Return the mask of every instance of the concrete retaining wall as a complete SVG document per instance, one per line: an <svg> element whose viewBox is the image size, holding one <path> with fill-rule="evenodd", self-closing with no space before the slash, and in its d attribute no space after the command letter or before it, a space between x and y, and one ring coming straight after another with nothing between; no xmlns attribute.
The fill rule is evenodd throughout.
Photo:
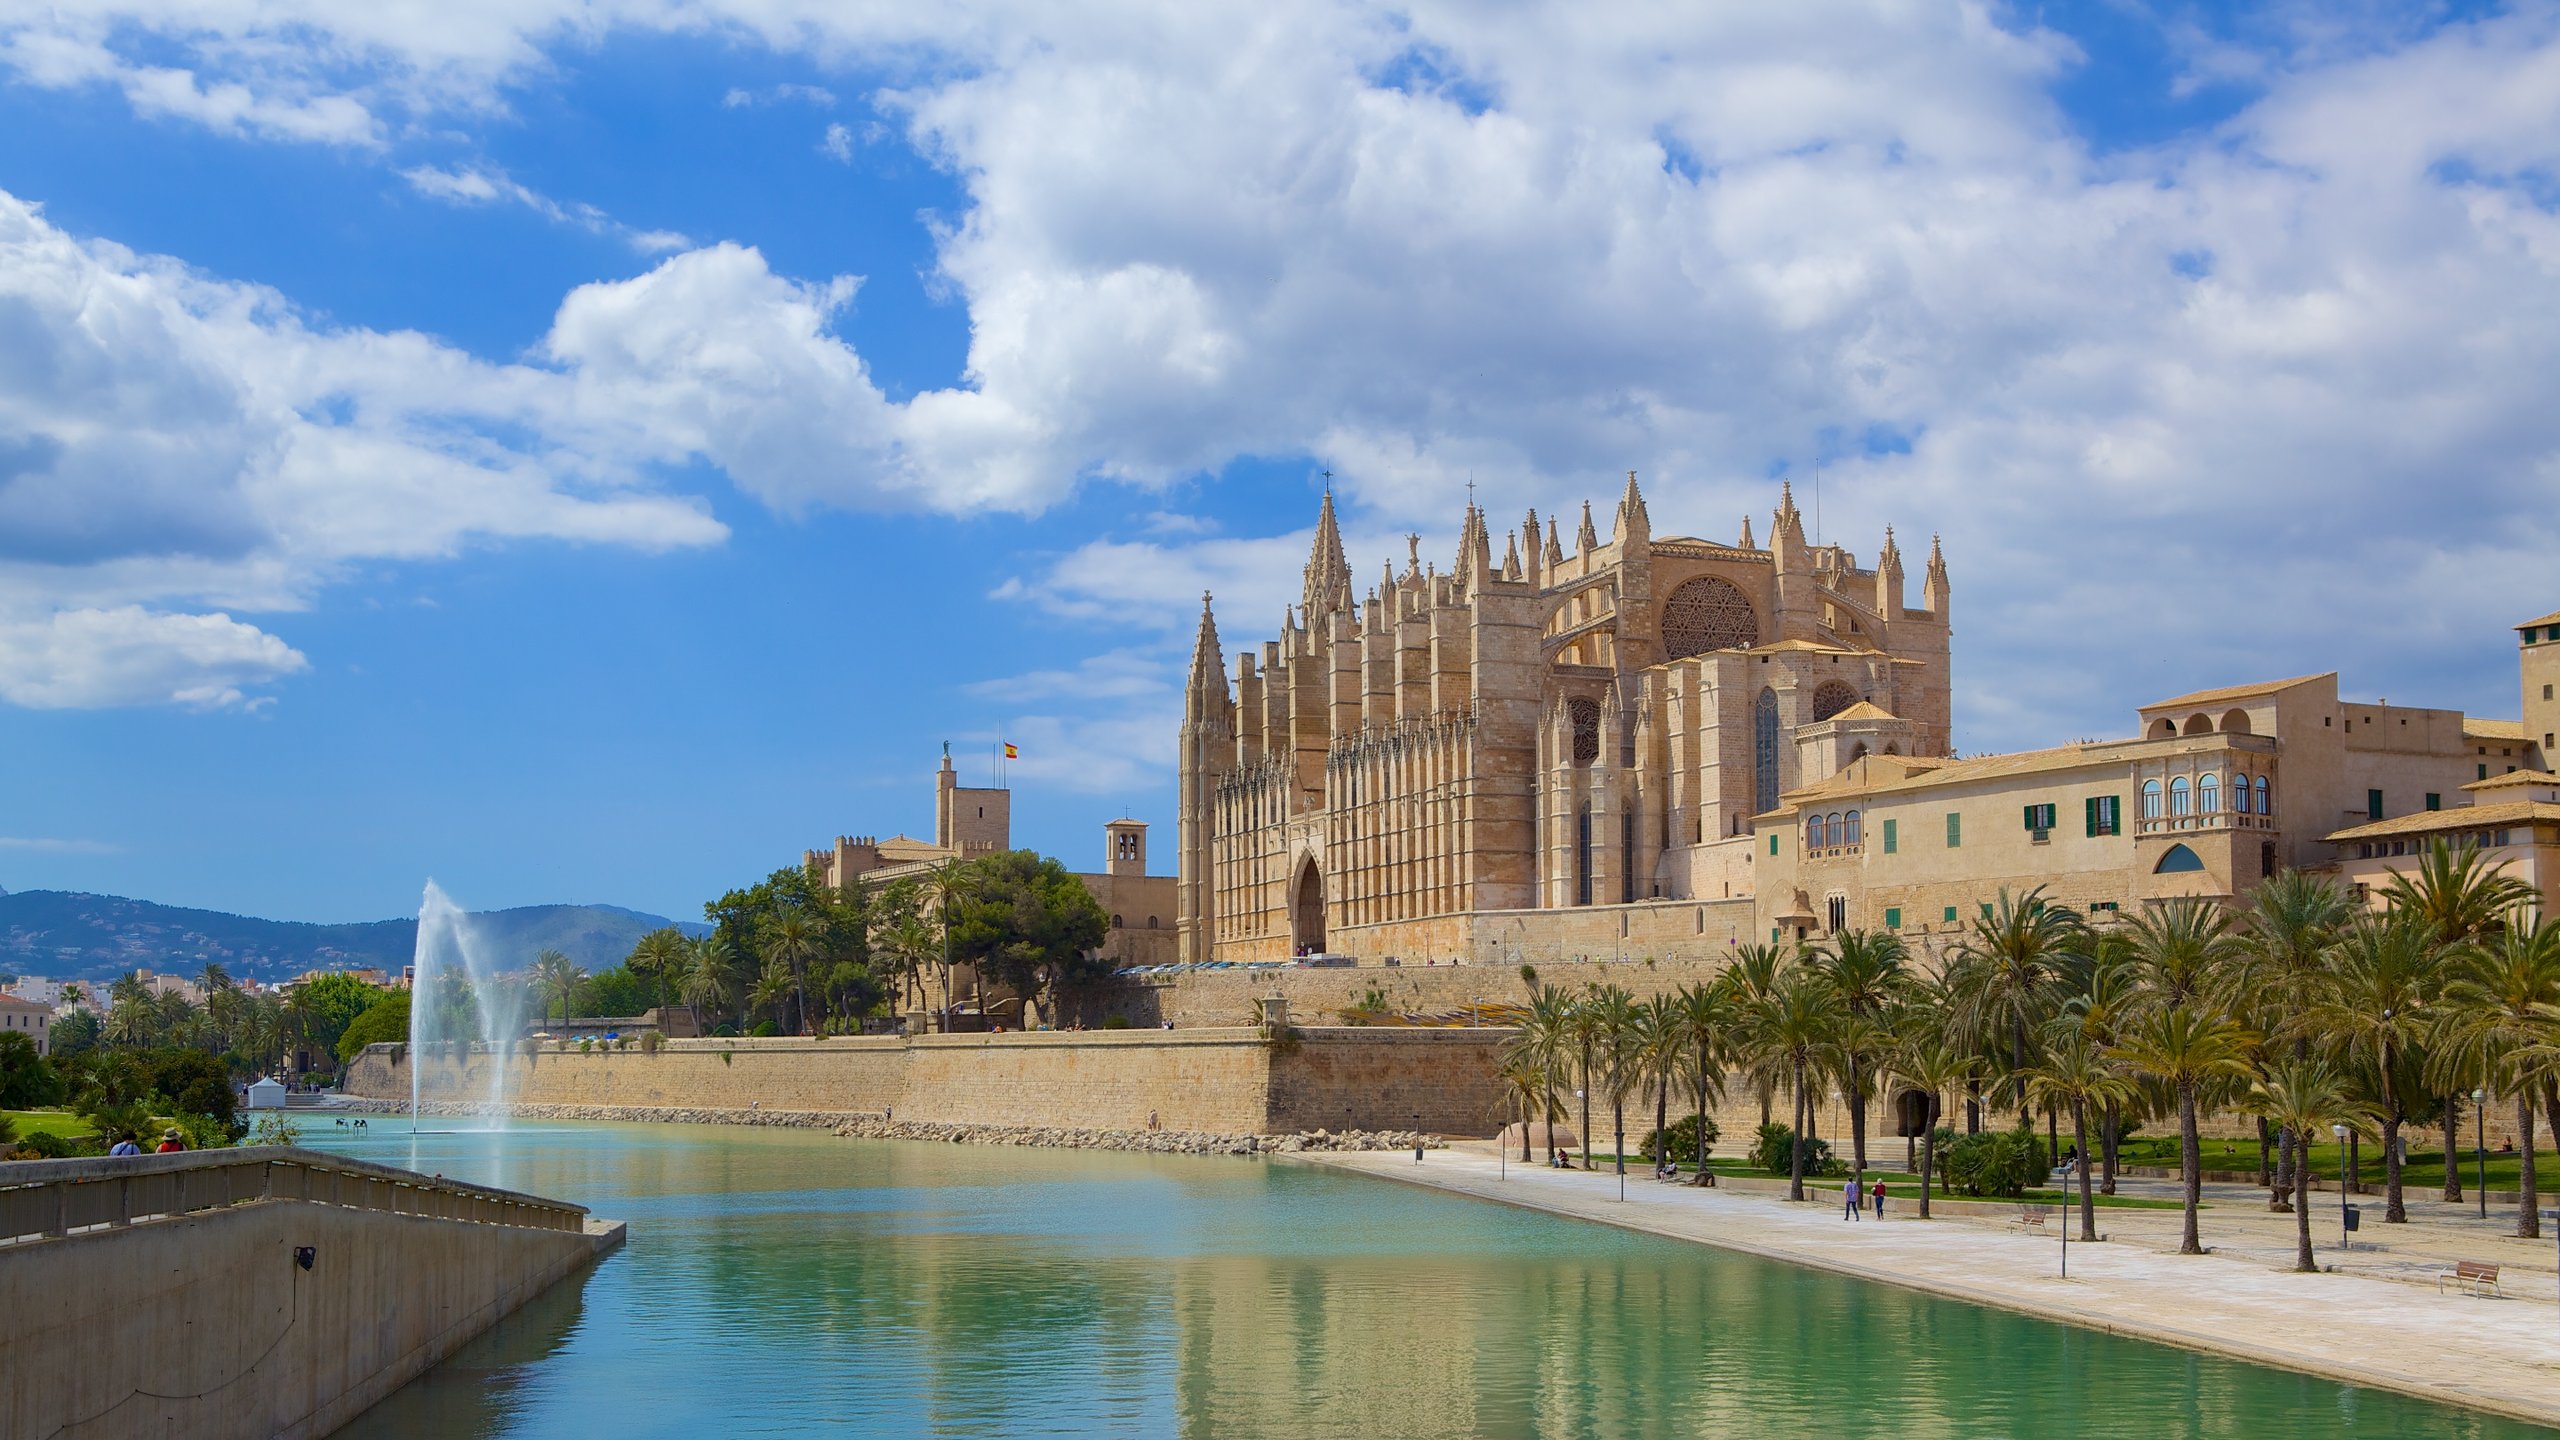
<svg viewBox="0 0 2560 1440"><path fill-rule="evenodd" d="M0 1250L0 1434L70 1440L180 1436L220 1440L326 1436L552 1284L594 1259L600 1242L590 1235L476 1224L284 1200L264 1200L195 1215L26 1243ZM293 1253L305 1245L315 1252L311 1270L300 1269Z"/></svg>

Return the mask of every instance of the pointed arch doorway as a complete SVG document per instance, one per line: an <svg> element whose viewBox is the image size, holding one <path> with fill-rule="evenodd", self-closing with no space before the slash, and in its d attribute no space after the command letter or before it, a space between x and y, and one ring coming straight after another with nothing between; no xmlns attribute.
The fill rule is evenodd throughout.
<svg viewBox="0 0 2560 1440"><path fill-rule="evenodd" d="M1291 889L1291 917L1294 953L1302 955L1323 953L1325 949L1325 900L1322 876L1313 858L1303 859Z"/></svg>

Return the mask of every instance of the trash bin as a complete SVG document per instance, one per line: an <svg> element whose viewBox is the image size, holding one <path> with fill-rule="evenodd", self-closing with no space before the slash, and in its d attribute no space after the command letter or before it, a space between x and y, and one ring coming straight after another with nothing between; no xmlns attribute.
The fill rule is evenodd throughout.
<svg viewBox="0 0 2560 1440"><path fill-rule="evenodd" d="M2360 1230L2361 1206L2349 1205L2344 1208L2344 1229L2351 1233Z"/></svg>

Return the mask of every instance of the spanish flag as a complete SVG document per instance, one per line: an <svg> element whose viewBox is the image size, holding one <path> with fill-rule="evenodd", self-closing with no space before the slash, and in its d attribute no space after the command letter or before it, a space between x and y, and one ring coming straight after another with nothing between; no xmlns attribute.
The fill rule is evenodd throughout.
<svg viewBox="0 0 2560 1440"><path fill-rule="evenodd" d="M1009 760L1019 758L1017 745L1007 741L1003 746L1004 758Z"/></svg>

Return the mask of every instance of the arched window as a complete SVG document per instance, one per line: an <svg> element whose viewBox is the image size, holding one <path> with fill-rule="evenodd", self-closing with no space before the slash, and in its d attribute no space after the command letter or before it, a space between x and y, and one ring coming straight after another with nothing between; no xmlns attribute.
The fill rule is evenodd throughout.
<svg viewBox="0 0 2560 1440"><path fill-rule="evenodd" d="M1123 928L1123 917L1118 914L1114 914L1111 918L1111 922L1112 928L1116 929Z"/></svg>
<svg viewBox="0 0 2560 1440"><path fill-rule="evenodd" d="M1779 791L1779 719L1777 698L1773 688L1764 687L1755 703L1753 726L1755 797L1755 813L1764 813L1777 807Z"/></svg>
<svg viewBox="0 0 2560 1440"><path fill-rule="evenodd" d="M2150 819L2158 818L2161 812L2161 785L2157 779L2143 781L2141 792L2140 811L2141 818Z"/></svg>
<svg viewBox="0 0 2560 1440"><path fill-rule="evenodd" d="M2148 732L2148 738L2173 738L2177 732L2175 722L2164 717L2153 721Z"/></svg>
<svg viewBox="0 0 2560 1440"><path fill-rule="evenodd" d="M1153 930L1159 928L1159 917L1151 914L1148 918L1148 929Z"/></svg>
<svg viewBox="0 0 2560 1440"><path fill-rule="evenodd" d="M2188 781L2183 776L2171 778L2168 788L2168 813L2173 817L2181 817L2190 814L2190 796Z"/></svg>
<svg viewBox="0 0 2560 1440"><path fill-rule="evenodd" d="M1817 722L1829 719L1859 703L1860 696L1853 686L1841 681L1828 681L1817 688L1813 699L1812 719Z"/></svg>
<svg viewBox="0 0 2560 1440"><path fill-rule="evenodd" d="M2271 815L2269 782L2266 777L2260 776L2255 780L2256 800L2256 812L2263 816Z"/></svg>
<svg viewBox="0 0 2560 1440"><path fill-rule="evenodd" d="M1851 810L1845 815L1845 830L1839 843L1856 847L1862 843L1862 826L1861 811Z"/></svg>
<svg viewBox="0 0 2560 1440"><path fill-rule="evenodd" d="M1827 821L1824 815L1817 813L1808 818L1806 830L1806 844L1808 851L1823 849L1827 843Z"/></svg>
<svg viewBox="0 0 2560 1440"><path fill-rule="evenodd" d="M2200 777L2198 784L2198 810L2200 814L2210 815L2219 812L2221 787L2218 773L2209 772Z"/></svg>
<svg viewBox="0 0 2560 1440"><path fill-rule="evenodd" d="M1576 767L1589 767L1599 758L1602 711L1598 701L1578 696L1568 699L1567 708L1571 729L1573 762Z"/></svg>
<svg viewBox="0 0 2560 1440"><path fill-rule="evenodd" d="M2155 867L2154 873L2162 874L2196 872L2206 869L2199 856L2189 847L2181 843L2173 845L2165 852Z"/></svg>

